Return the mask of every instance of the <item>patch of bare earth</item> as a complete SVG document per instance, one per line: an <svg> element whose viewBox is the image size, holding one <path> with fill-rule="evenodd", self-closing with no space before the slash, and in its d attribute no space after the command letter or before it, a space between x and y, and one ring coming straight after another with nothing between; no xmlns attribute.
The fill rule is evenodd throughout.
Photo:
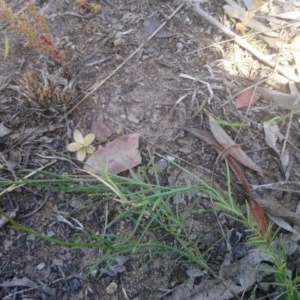
<svg viewBox="0 0 300 300"><path fill-rule="evenodd" d="M120 0L99 2L101 9L97 14L82 8L73 1L36 1L37 7L46 15L56 44L65 54L70 74L65 74L60 65L39 52L25 48L19 36L12 34L5 22L1 22L1 31L10 38L9 57L0 61L0 123L12 131L0 137L1 162L5 167L0 170L0 179L13 181L50 162L55 161L45 170L59 174L76 174L78 167L69 160L56 159L70 156L65 147L72 141L72 134L75 127L84 133L95 132L97 146L102 143L103 131L108 132L108 141L124 133L140 133L143 164L149 161L148 150L175 157L177 161L205 180L213 178L226 189L226 174L216 151L195 136L189 134L181 128L195 127L210 131L206 111L227 122L250 122L248 127L226 129L227 133L246 151L255 163L268 172L263 177L245 169L250 183L257 186L278 181L299 181L298 120L292 119L288 147L290 159L284 170L279 156L267 146L261 125L263 121L287 112L262 101L249 111L237 110L234 104L235 95L244 88L271 74L273 70L227 39L224 33L202 18L187 4L180 9L156 37L147 42L155 23L162 24L179 4L175 1ZM96 265L102 249L86 249L74 250L61 246L53 245L34 236L3 226L0 230L0 299L159 299L188 278L186 271L193 266L177 263L175 257L128 254L118 271L98 276L102 266ZM18 210L15 219L22 224L63 241L74 241L81 232L80 224L87 230L102 233L106 225L108 210L112 217L125 208L100 197L54 191L31 187L20 187L1 196L0 207L7 212ZM205 250L221 239L220 225L227 231L238 225L222 213L217 223L215 214L200 214L201 208L210 209L212 204L208 199L189 216L193 233ZM283 190L260 190L260 197L275 200L294 212L298 202L298 194ZM224 13L222 0L203 1L202 9L229 28L232 24ZM192 184L190 177L168 165L164 167L163 183L172 185ZM217 272L224 259L227 249L223 240L214 249L207 259L211 269ZM127 63L69 114L70 110L88 93L95 83L102 81L142 44L145 44ZM133 224L124 222L114 227L114 233L126 237L132 230ZM236 201L244 205L244 194L239 184L232 175ZM268 86L286 92L287 86L284 77L279 76L280 81L267 82ZM194 200L190 199L179 199L180 213L185 213ZM13 0L8 3L15 13L24 8L20 2ZM289 124L287 118L281 129L284 136ZM4 55L4 43L0 40L0 57ZM61 216L70 221L72 216L77 222L65 223Z"/></svg>

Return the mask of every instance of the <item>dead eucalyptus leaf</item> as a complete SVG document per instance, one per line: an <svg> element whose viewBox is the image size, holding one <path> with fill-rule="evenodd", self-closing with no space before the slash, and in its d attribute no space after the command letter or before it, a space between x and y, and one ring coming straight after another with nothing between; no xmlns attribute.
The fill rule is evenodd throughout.
<svg viewBox="0 0 300 300"><path fill-rule="evenodd" d="M274 123L264 122L263 125L265 136L265 140L266 144L276 152L279 154L279 151L277 147L277 140L282 141L284 137L281 133L279 128L278 125L279 124Z"/></svg>
<svg viewBox="0 0 300 300"><path fill-rule="evenodd" d="M259 95L255 93L255 89L253 88L249 88L245 89L239 93L236 99L236 103L235 104L237 109L251 106L255 104L260 97Z"/></svg>
<svg viewBox="0 0 300 300"><path fill-rule="evenodd" d="M217 122L214 118L209 115L209 119L210 127L212 133L219 144L234 158L239 162L245 166L249 168L258 172L262 172L261 168L255 165L255 164L248 156L231 138L225 131Z"/></svg>
<svg viewBox="0 0 300 300"><path fill-rule="evenodd" d="M255 199L250 188L248 181L246 177L240 167L235 160L232 155L228 155L226 158L229 165L231 169L241 183L245 191L248 195L247 201L249 202L251 208L252 216L259 226L261 234L264 235L267 231L267 224L262 207L260 205ZM216 142L215 143L214 138L209 136L206 132L193 128L183 128L188 132L194 135L200 139L204 141L215 149L221 154L226 150L228 151L230 149L225 149Z"/></svg>
<svg viewBox="0 0 300 300"><path fill-rule="evenodd" d="M277 14L273 17L289 20L299 20L300 18L300 11L288 11L290 12L279 13L281 14Z"/></svg>
<svg viewBox="0 0 300 300"><path fill-rule="evenodd" d="M267 214L272 216L275 217L281 218L290 223L292 223L295 225L300 226L300 213L296 213L276 203L271 199L264 199L255 194L255 199Z"/></svg>
<svg viewBox="0 0 300 300"><path fill-rule="evenodd" d="M276 224L280 227L289 232L294 233L296 234L297 232L291 225L284 220L282 218L273 216L268 214L268 217Z"/></svg>
<svg viewBox="0 0 300 300"><path fill-rule="evenodd" d="M278 126L275 122L275 124L267 122L264 122L263 125L265 134L265 138L266 144L276 152L280 158L281 163L284 170L286 170L287 167L289 163L289 159L290 157L289 152L285 149L282 154L280 152L277 147L277 140L282 141L285 137L282 135Z"/></svg>
<svg viewBox="0 0 300 300"><path fill-rule="evenodd" d="M86 169L97 173L98 172L107 169L110 173L117 174L126 170L133 168L141 163L141 155L138 149L139 143L139 134L128 134L120 137L100 148L95 152L88 158L84 167Z"/></svg>

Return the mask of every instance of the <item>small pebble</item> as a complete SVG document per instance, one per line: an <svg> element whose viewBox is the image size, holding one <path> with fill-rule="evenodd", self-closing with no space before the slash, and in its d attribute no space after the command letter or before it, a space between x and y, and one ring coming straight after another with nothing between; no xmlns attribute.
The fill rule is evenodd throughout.
<svg viewBox="0 0 300 300"><path fill-rule="evenodd" d="M109 99L108 98L106 95L100 95L98 99L101 104L106 105L107 104Z"/></svg>
<svg viewBox="0 0 300 300"><path fill-rule="evenodd" d="M27 237L27 241L32 241L33 242L34 241L36 237L35 236L31 234L32 235L30 235Z"/></svg>
<svg viewBox="0 0 300 300"><path fill-rule="evenodd" d="M13 241L11 240L9 240L5 239L4 242L4 247L5 251L8 251L11 246L13 245Z"/></svg>
<svg viewBox="0 0 300 300"><path fill-rule="evenodd" d="M72 46L74 46L72 42L68 42L65 46L67 48L72 48Z"/></svg>
<svg viewBox="0 0 300 300"><path fill-rule="evenodd" d="M142 61L145 61L149 59L149 56L147 55L143 55L142 57Z"/></svg>
<svg viewBox="0 0 300 300"><path fill-rule="evenodd" d="M164 170L168 167L168 163L165 159L161 159L159 160L155 163L156 167L160 170Z"/></svg>
<svg viewBox="0 0 300 300"><path fill-rule="evenodd" d="M70 206L73 208L78 209L82 207L83 207L84 204L82 200L77 198L73 199L72 199L70 203Z"/></svg>
<svg viewBox="0 0 300 300"><path fill-rule="evenodd" d="M111 282L106 288L106 293L109 295L113 295L116 291L118 287L118 286L115 282Z"/></svg>
<svg viewBox="0 0 300 300"><path fill-rule="evenodd" d="M52 231L48 231L47 233L47 237L53 237L55 234L56 233Z"/></svg>
<svg viewBox="0 0 300 300"><path fill-rule="evenodd" d="M131 74L132 72L132 68L130 67L125 67L124 70L126 74Z"/></svg>
<svg viewBox="0 0 300 300"><path fill-rule="evenodd" d="M53 259L53 261L52 261L54 265L62 267L63 265L63 260L61 259L55 259L57 258Z"/></svg>
<svg viewBox="0 0 300 300"><path fill-rule="evenodd" d="M188 17L186 17L184 21L185 24L190 24L191 23L191 19Z"/></svg>
<svg viewBox="0 0 300 300"><path fill-rule="evenodd" d="M98 273L98 271L96 270L92 270L90 273L90 274L92 278L96 278L96 277Z"/></svg>
<svg viewBox="0 0 300 300"><path fill-rule="evenodd" d="M179 42L176 44L177 52L181 52L184 47L185 46L181 43Z"/></svg>
<svg viewBox="0 0 300 300"><path fill-rule="evenodd" d="M76 294L82 289L82 285L79 278L75 277L73 277L67 280L67 282L68 288L71 293Z"/></svg>
<svg viewBox="0 0 300 300"><path fill-rule="evenodd" d="M191 233L190 236L191 241L192 240L196 240L198 237L198 235L194 233Z"/></svg>
<svg viewBox="0 0 300 300"><path fill-rule="evenodd" d="M131 122L135 124L138 124L140 122L139 119L136 118L133 114L129 114L127 117L127 119Z"/></svg>
<svg viewBox="0 0 300 300"><path fill-rule="evenodd" d="M33 259L34 257L30 255L28 255L24 258L29 262L33 261Z"/></svg>
<svg viewBox="0 0 300 300"><path fill-rule="evenodd" d="M117 47L125 44L125 40L121 38L117 38L117 39L113 41L114 46Z"/></svg>
<svg viewBox="0 0 300 300"><path fill-rule="evenodd" d="M38 266L37 264L37 269L40 270L41 270L45 267L45 263L44 262L40 263Z"/></svg>
<svg viewBox="0 0 300 300"><path fill-rule="evenodd" d="M237 259L240 259L247 255L249 253L249 249L247 247L243 246L237 245L233 250L234 257Z"/></svg>

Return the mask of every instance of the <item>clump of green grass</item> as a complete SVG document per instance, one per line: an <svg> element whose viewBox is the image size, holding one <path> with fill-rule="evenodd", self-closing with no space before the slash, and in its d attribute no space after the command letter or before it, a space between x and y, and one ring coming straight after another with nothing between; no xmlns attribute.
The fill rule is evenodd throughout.
<svg viewBox="0 0 300 300"><path fill-rule="evenodd" d="M271 260L273 264L273 270L274 280L273 284L277 287L279 294L279 299L300 299L299 285L300 281L300 275L296 274L293 279L287 266L287 261L288 259L283 246L280 241L281 237L279 233L279 229L274 229L274 224L270 223L266 235L262 236L257 227L253 222L250 216L249 209L247 214L244 215L232 197L230 181L230 173L227 165L227 184L228 188L227 193L227 197L217 197L215 200L216 207L224 212L227 212L231 217L245 225L249 234L247 243L265 252Z"/></svg>
<svg viewBox="0 0 300 300"><path fill-rule="evenodd" d="M94 199L102 199L101 205L105 204L113 208L108 210L105 225L101 232L87 230L78 236L78 240L65 242L57 239L50 238L38 232L24 226L9 218L10 225L16 229L27 232L52 243L73 248L101 248L101 254L94 265L106 265L121 255L127 255L131 253L138 255L150 255L150 259L154 259L159 256L169 257L173 263L189 263L196 264L222 282L221 278L210 269L207 259L211 249L200 250L199 240L192 237L192 223L188 222L192 214L200 207L203 198L212 200L216 210L221 210L243 224L247 228L249 244L264 251L270 258L273 264L274 283L282 299L300 299L300 295L297 286L299 282L299 276L292 277L287 267L287 258L282 247L273 245L279 236L278 231L274 230L274 226L270 225L265 236L261 236L259 229L252 220L249 211L245 216L232 197L230 177L230 173L227 168L227 190L223 191L217 185L211 187L187 170L174 163L173 165L198 180L198 184L190 186L183 185L179 186L161 186L160 181L160 172L154 164L147 168L143 167L137 172L131 171L129 178L109 174L105 171L98 174L88 172L90 176L55 175L43 171L43 179L24 178L12 183L16 186L36 187L45 190L84 195ZM190 193L197 194L184 212L180 211L180 205L172 200L179 195L186 195ZM115 234L115 228L124 221L131 225L131 231L125 236ZM0 187L8 189L12 182L0 181Z"/></svg>

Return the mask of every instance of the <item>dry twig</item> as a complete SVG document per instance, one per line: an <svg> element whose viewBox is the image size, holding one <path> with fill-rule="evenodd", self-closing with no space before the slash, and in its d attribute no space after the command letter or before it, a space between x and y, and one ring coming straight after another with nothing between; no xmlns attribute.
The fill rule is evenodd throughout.
<svg viewBox="0 0 300 300"><path fill-rule="evenodd" d="M292 69L290 68L277 65L276 61L271 60L257 49L251 45L238 35L233 32L215 19L199 7L196 5L194 5L194 11L199 15L205 19L214 26L221 30L236 43L241 47L245 49L262 62L269 66L278 70L278 72L287 78L295 82L300 82L300 77L296 75Z"/></svg>

